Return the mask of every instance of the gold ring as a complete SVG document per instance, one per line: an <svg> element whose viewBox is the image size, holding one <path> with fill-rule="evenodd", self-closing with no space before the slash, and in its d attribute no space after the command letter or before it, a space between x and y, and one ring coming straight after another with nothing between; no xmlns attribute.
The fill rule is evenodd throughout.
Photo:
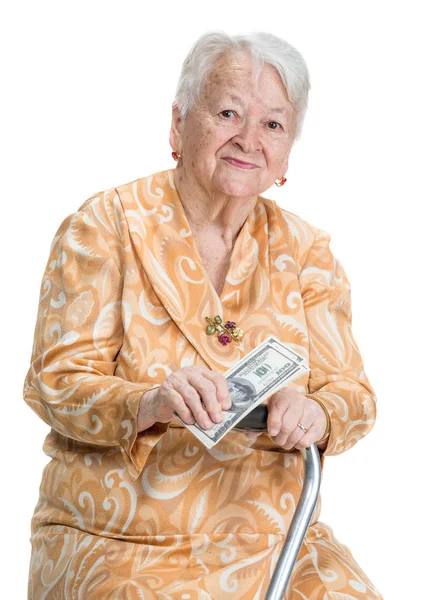
<svg viewBox="0 0 425 600"><path fill-rule="evenodd" d="M307 432L307 430L302 423L298 423L298 427L299 427L305 432L303 433Z"/></svg>

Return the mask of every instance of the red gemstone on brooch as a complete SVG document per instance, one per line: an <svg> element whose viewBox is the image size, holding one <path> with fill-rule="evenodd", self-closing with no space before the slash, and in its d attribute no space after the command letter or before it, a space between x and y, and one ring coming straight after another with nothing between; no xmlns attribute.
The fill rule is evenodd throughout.
<svg viewBox="0 0 425 600"><path fill-rule="evenodd" d="M242 339L244 331L238 327L236 323L232 321L226 321L224 325L222 323L222 319L218 314L213 318L209 317L205 317L208 323L206 330L207 335L217 334L220 343L225 346L233 341L238 342Z"/></svg>
<svg viewBox="0 0 425 600"><path fill-rule="evenodd" d="M218 338L220 343L225 346L225 345L229 344L232 340L231 336L230 335L226 333L221 333Z"/></svg>

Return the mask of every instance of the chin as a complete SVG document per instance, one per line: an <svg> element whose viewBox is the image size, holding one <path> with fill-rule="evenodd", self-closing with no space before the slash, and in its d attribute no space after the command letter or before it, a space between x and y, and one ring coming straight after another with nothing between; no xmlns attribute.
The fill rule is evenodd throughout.
<svg viewBox="0 0 425 600"><path fill-rule="evenodd" d="M216 186L223 194L239 197L250 197L259 195L261 192L259 187L258 182L253 182L245 181L241 178L227 178L216 182Z"/></svg>

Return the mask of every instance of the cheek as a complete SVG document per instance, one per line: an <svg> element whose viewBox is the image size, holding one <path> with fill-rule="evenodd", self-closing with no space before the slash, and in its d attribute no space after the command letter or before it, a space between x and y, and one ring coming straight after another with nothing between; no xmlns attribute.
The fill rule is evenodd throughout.
<svg viewBox="0 0 425 600"><path fill-rule="evenodd" d="M270 168L275 168L279 169L282 168L288 156L290 149L289 143L276 142L269 145L266 156L267 156L267 161Z"/></svg>
<svg viewBox="0 0 425 600"><path fill-rule="evenodd" d="M211 126L205 126L200 128L198 132L197 138L192 147L192 152L194 157L207 159L209 158L213 159L217 153L227 141L227 137L223 136L222 132Z"/></svg>

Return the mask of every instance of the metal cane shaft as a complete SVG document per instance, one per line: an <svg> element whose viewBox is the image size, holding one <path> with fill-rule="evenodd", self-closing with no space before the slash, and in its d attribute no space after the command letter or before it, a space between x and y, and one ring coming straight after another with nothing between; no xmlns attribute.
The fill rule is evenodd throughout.
<svg viewBox="0 0 425 600"><path fill-rule="evenodd" d="M315 444L303 451L305 464L305 473L303 486L299 501L286 537L285 543L275 568L265 600L282 600L287 585L295 563L306 532L319 495L321 475L320 459L317 447Z"/></svg>
<svg viewBox="0 0 425 600"><path fill-rule="evenodd" d="M265 600L282 600L285 591L317 501L320 489L321 471L319 452L317 446L315 444L301 452L303 456L305 469L303 486L300 497L279 558L277 562ZM246 431L253 431L262 432L267 431L268 406L260 405L254 409L236 425L235 429Z"/></svg>

